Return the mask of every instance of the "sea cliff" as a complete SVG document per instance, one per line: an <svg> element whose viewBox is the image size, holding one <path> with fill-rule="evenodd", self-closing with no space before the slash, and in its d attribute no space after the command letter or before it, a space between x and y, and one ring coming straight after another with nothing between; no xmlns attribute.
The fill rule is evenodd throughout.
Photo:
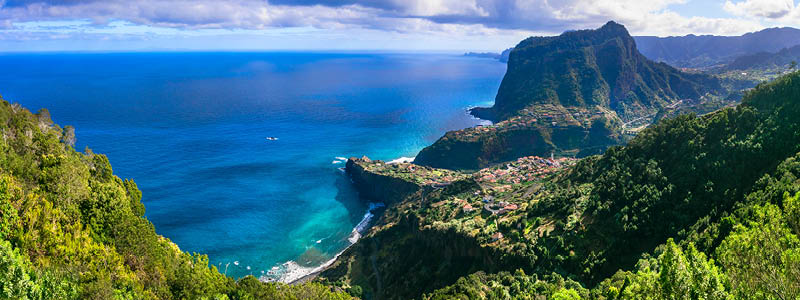
<svg viewBox="0 0 800 300"><path fill-rule="evenodd" d="M758 278L759 270L739 271L750 267L735 259L745 254L761 261L764 251L746 252L753 248L741 236L782 247L779 251L797 251L799 244L780 244L781 237L762 234L757 227L770 222L789 239L797 240L783 215L797 216L800 211L800 153L798 124L800 73L795 73L747 93L741 105L704 116L685 115L660 121L632 139L626 146L609 148L604 154L579 160L526 157L469 174L408 164L389 164L365 160L352 160L352 164L360 166L361 187L396 181L418 184L420 189L391 204L362 240L343 253L338 261L320 275L324 282L361 291L366 299L400 299L425 298L438 293L441 299L459 298L452 294L479 295L504 290L513 295L553 295L566 286L585 299L618 299L622 290L633 299L645 295L672 295L680 293L667 289L680 279L652 282L662 270L680 270L688 279L695 274L710 274L717 283L701 287L720 295L737 295L743 299L752 298L749 290L741 289L743 275ZM483 284L464 280L487 273L502 277L488 290L475 290ZM789 268L796 263L762 262L776 268ZM700 264L692 265L670 257L685 257ZM648 281L641 291L628 283ZM800 289L787 285L782 288L789 294ZM372 187L368 190L380 197L381 190ZM757 165L742 164L743 160L759 161ZM728 279L738 285L717 284ZM532 283L542 288L519 288ZM785 282L798 282L794 276Z"/></svg>
<svg viewBox="0 0 800 300"><path fill-rule="evenodd" d="M381 199L388 207L368 233L354 245L341 254L337 260L319 275L324 281L344 283L350 287L359 286L369 299L408 299L417 297L422 293L428 293L453 283L459 278L480 270L492 272L532 269L534 260L526 256L511 253L498 246L497 241L488 241L454 227L435 224L417 211L455 206L461 211L462 202L450 203L448 199L478 192L484 189L472 175L404 163L391 164L363 157L349 159L345 169L362 196L372 201ZM480 219L480 204L474 204L479 208L467 213Z"/></svg>
<svg viewBox="0 0 800 300"><path fill-rule="evenodd" d="M623 26L613 21L597 29L566 32L560 36L542 37L531 37L521 42L511 51L507 69L492 107L470 109L473 116L493 121L493 125L450 132L418 154L415 162L422 165L452 169L473 170L531 155L546 156L552 154L581 157L601 153L610 146L622 144L637 132L673 111L679 110L700 113L711 111L730 103L725 96L727 92L717 77L699 73L687 73L667 65L649 60L638 51L634 40ZM694 108L704 108L714 105L712 109L700 112Z"/></svg>
<svg viewBox="0 0 800 300"><path fill-rule="evenodd" d="M366 199L378 202L382 202L386 205L390 205L401 201L410 195L420 191L423 187L421 184L395 176L389 176L369 169L376 167L387 165L382 161L375 161L371 160L365 156L361 158L350 157L346 163L345 170L346 174L350 177L354 185L358 190L360 195Z"/></svg>

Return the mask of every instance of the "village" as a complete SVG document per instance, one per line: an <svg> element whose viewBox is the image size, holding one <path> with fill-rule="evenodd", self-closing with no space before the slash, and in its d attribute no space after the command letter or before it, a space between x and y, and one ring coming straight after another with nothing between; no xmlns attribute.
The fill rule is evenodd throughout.
<svg viewBox="0 0 800 300"><path fill-rule="evenodd" d="M466 178L470 175L464 173L443 169L437 169L425 166L422 166L407 162L385 162L378 160L370 161L365 158L368 164L363 164L367 171L377 174L387 176L398 178L423 186L427 186L437 188L443 187L455 181Z"/></svg>
<svg viewBox="0 0 800 300"><path fill-rule="evenodd" d="M473 178L478 182L489 187L494 190L500 192L504 190L506 185L518 184L543 178L548 175L561 169L562 167L570 165L577 161L575 158L564 157L558 158L544 158L537 156L527 156L505 164L500 167L485 168L473 174Z"/></svg>
<svg viewBox="0 0 800 300"><path fill-rule="evenodd" d="M394 162L387 162L362 158L364 169L374 174L396 178L435 190L444 188L459 180L474 180L478 187L468 192L442 198L429 204L428 217L441 218L441 222L455 224L476 234L486 234L487 242L493 243L505 239L495 222L507 222L518 217L513 212L524 211L530 198L521 196L533 186L557 172L575 164L579 160L569 157L555 157L551 154L549 158L529 156L471 173L432 168L402 161Z"/></svg>
<svg viewBox="0 0 800 300"><path fill-rule="evenodd" d="M550 158L544 158L537 156L527 156L505 164L502 166L483 169L473 174L473 178L484 188L477 195L482 196L483 210L492 215L501 215L519 208L517 204L506 202L508 201L496 201L494 195L498 195L506 192L512 190L514 186L535 181L540 180L551 174L575 163L576 159L567 157L555 158L551 156ZM463 205L462 210L466 213L475 211L471 204L467 203Z"/></svg>

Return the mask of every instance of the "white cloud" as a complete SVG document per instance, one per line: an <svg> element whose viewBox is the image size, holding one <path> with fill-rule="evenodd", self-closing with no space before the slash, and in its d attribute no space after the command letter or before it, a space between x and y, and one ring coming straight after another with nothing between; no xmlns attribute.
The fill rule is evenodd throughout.
<svg viewBox="0 0 800 300"><path fill-rule="evenodd" d="M793 0L746 0L739 2L732 2L729 0L723 6L724 10L734 15L740 16L765 18L774 19L782 18L794 10L795 6L794 5Z"/></svg>
<svg viewBox="0 0 800 300"><path fill-rule="evenodd" d="M30 38L45 39L49 36L81 39L80 35L113 35L115 31L122 37L138 38L137 35L202 35L238 32L274 31L279 32L287 28L313 28L316 34L325 31L331 34L360 30L386 36L428 36L445 39L456 39L468 36L483 37L503 36L504 41L533 34L542 35L557 34L566 30L595 28L610 20L624 24L633 35L661 35L710 34L737 35L766 28L760 18L782 15L776 22L791 24L800 19L800 9L795 8L791 1L731 0L725 3L725 10L740 17L736 18L687 17L670 10L670 5L691 5L691 0L268 0L16 0L0 0L0 36L21 39L28 32ZM38 28L35 32L21 24L78 20L82 22L78 27ZM790 13L785 12L787 5Z"/></svg>

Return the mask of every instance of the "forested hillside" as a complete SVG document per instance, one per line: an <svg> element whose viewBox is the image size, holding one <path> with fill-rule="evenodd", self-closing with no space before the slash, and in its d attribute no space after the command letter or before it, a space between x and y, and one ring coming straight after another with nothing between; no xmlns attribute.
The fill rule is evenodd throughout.
<svg viewBox="0 0 800 300"><path fill-rule="evenodd" d="M435 177L441 189L422 189L388 210L380 224L355 247L346 253L341 263L324 275L331 281L364 286L365 293L395 299L418 297L437 299L459 298L522 299L546 296L562 299L730 299L796 299L800 290L800 193L800 73L793 73L768 84L762 84L746 94L741 105L703 116L685 115L659 122L641 132L625 146L611 148L603 154L580 160L573 166L564 167L562 162L533 159L547 163L540 166L523 160L478 172L466 179L457 176ZM415 177L412 166L380 168L378 174L400 178ZM560 163L562 169L549 173L543 171ZM404 254L421 255L421 260L408 260Z"/></svg>
<svg viewBox="0 0 800 300"><path fill-rule="evenodd" d="M373 228L321 275L320 282L294 285L263 283L251 276L235 280L220 273L204 255L185 253L158 232L146 218L141 193L134 182L116 177L106 156L88 150L74 151L75 129L54 125L46 109L34 114L17 105L0 99L0 299L349 299L351 295L367 299L798 299L800 290L800 72L794 72L746 92L740 105L700 116L692 114L663 119L641 131L626 144L580 160L529 156L469 173L401 163L392 164L364 159L349 159L346 168L363 196L386 201L387 207ZM555 121L570 125L577 120L564 117Z"/></svg>
<svg viewBox="0 0 800 300"><path fill-rule="evenodd" d="M107 157L87 149L84 153L74 151L75 133L70 125L62 128L52 122L46 109L33 114L18 105L0 99L0 130L2 134L0 157L0 299L349 299L346 294L332 292L330 288L317 284L307 284L292 286L262 283L250 276L237 281L222 274L208 263L206 255L184 253L174 243L156 233L156 229L144 216L145 208L141 202L142 194L132 180L124 180L114 175Z"/></svg>

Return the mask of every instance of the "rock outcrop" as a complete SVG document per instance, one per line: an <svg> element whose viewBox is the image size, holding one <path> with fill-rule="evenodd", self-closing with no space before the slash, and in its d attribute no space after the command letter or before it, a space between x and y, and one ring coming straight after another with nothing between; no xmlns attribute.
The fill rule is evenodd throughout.
<svg viewBox="0 0 800 300"><path fill-rule="evenodd" d="M676 109L683 103L704 101L710 95L721 95L726 92L716 77L704 74L682 72L668 65L651 61L638 52L635 41L623 26L612 21L598 29L574 31L551 37L531 37L521 42L511 51L507 71L497 94L494 106L487 108L473 108L472 115L497 123L488 127L497 130L467 129L449 133L435 143L420 152L414 163L435 167L458 169L476 169L530 155L548 156L552 153L579 156L600 153L609 146L623 143L630 128L641 128L654 121L659 112Z"/></svg>
<svg viewBox="0 0 800 300"><path fill-rule="evenodd" d="M386 164L381 161L373 161L366 157L358 158L349 158L346 164L345 170L362 197L389 205L399 202L422 189L422 185L396 177L383 175L366 170L365 165L370 164Z"/></svg>

